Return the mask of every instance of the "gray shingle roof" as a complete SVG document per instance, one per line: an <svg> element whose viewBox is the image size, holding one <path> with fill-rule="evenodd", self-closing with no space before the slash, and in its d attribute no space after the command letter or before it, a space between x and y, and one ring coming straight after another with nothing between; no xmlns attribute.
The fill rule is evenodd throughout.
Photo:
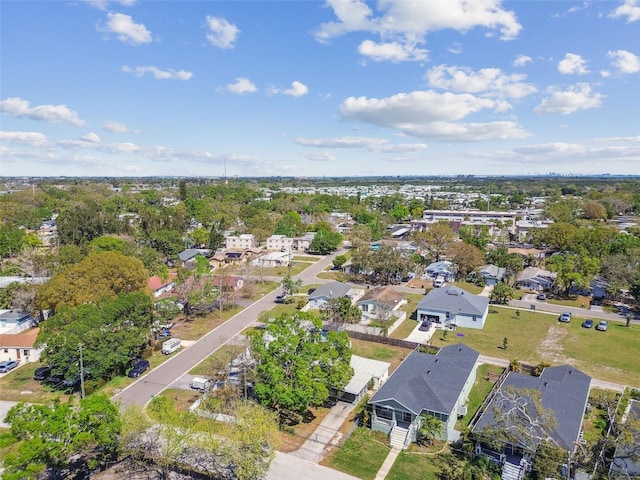
<svg viewBox="0 0 640 480"><path fill-rule="evenodd" d="M418 304L418 310L428 310L445 312L449 312L453 314L484 315L489 303L489 298L474 295L459 288L453 285L431 290Z"/></svg>
<svg viewBox="0 0 640 480"><path fill-rule="evenodd" d="M351 288L347 285L340 282L334 281L322 285L309 295L309 300L313 300L323 298L327 299L332 298L338 298L343 297L347 295Z"/></svg>
<svg viewBox="0 0 640 480"><path fill-rule="evenodd" d="M197 255L201 255L205 256L209 254L211 250L205 249L188 249L183 251L178 254L178 258L182 261L185 262L193 258Z"/></svg>
<svg viewBox="0 0 640 480"><path fill-rule="evenodd" d="M479 355L476 351L462 344L457 344L442 348L437 355L426 354L415 351L411 353L395 371L369 402L371 404L382 404L392 400L401 404L417 416L423 411L437 412L449 415L453 410L465 384L474 367Z"/></svg>
<svg viewBox="0 0 640 480"><path fill-rule="evenodd" d="M527 389L534 389L540 392L543 407L553 412L557 424L546 433L554 439L562 449L574 451L574 444L578 439L589 393L591 377L571 366L565 365L556 367L546 367L540 377L536 377L510 372L500 388L504 390L510 387L518 390ZM473 430L478 431L495 424L494 405L496 401L492 401L480 418Z"/></svg>
<svg viewBox="0 0 640 480"><path fill-rule="evenodd" d="M626 444L618 445L615 452L614 459L611 466L611 472L617 473L621 475L640 476L640 462L637 458L637 454L640 443L640 432L636 432L634 436L635 444L630 445ZM640 420L640 402L636 400L631 400L625 421Z"/></svg>
<svg viewBox="0 0 640 480"><path fill-rule="evenodd" d="M506 270L507 269L491 264L485 265L479 268L479 274L485 276L490 276L500 280L504 277Z"/></svg>

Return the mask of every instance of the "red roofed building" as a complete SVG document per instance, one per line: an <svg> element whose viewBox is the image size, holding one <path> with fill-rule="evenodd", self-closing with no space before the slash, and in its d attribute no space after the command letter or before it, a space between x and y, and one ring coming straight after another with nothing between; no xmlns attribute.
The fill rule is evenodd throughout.
<svg viewBox="0 0 640 480"><path fill-rule="evenodd" d="M22 363L34 362L39 360L41 349L34 347L39 330L39 328L32 328L22 333L16 334L0 334L0 361L11 360L16 360Z"/></svg>
<svg viewBox="0 0 640 480"><path fill-rule="evenodd" d="M168 292L172 291L175 285L172 279L164 281L158 276L153 276L148 279L147 285L149 289L153 292L155 298L157 298Z"/></svg>

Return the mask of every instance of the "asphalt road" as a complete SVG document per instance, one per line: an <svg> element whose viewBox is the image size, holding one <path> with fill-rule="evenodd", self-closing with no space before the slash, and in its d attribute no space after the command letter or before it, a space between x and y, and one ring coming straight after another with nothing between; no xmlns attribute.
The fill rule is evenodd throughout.
<svg viewBox="0 0 640 480"><path fill-rule="evenodd" d="M570 312L574 315L583 318L589 318L603 320L622 322L626 323L626 318L620 314L614 313L610 313L583 308L575 307L570 307L552 304L542 301L537 300L533 294L526 294L523 300L511 300L508 305L514 307L524 310L530 310L531 305L535 305L537 311L555 313L559 315L564 312ZM632 320L632 324L639 322L636 320Z"/></svg>
<svg viewBox="0 0 640 480"><path fill-rule="evenodd" d="M253 323L261 312L272 308L280 289L276 289L250 305L218 327L213 330L191 345L172 355L170 359L143 376L114 396L113 400L120 403L121 410L131 405L145 405L153 397L178 380L186 373L215 351ZM332 264L333 258L337 255L344 253L345 249L340 249L332 254L325 256L304 271L294 277L294 279L301 279L305 283L312 283L317 282L316 275Z"/></svg>

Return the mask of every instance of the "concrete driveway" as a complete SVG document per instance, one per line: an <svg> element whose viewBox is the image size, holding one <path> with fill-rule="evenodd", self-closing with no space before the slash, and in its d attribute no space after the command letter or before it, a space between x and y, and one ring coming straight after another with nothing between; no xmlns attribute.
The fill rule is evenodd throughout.
<svg viewBox="0 0 640 480"><path fill-rule="evenodd" d="M266 480L305 480L309 479L328 480L358 480L356 477L328 468L291 454L276 452L276 455L266 476Z"/></svg>

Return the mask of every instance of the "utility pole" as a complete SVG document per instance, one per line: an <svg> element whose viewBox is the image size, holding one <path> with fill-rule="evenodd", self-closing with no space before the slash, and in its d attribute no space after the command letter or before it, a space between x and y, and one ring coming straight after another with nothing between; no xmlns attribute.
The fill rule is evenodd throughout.
<svg viewBox="0 0 640 480"><path fill-rule="evenodd" d="M85 399L84 375L83 357L82 352L82 343L79 344L80 360L80 372L81 394L81 399Z"/></svg>

